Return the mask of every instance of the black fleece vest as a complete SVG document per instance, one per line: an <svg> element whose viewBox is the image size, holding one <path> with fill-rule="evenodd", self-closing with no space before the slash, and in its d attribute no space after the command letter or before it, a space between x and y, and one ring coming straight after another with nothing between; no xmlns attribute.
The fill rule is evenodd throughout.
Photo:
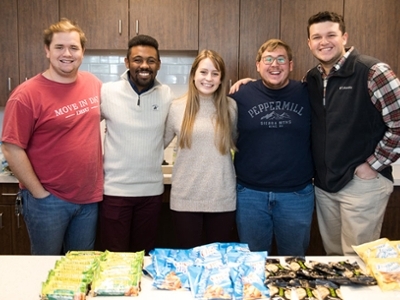
<svg viewBox="0 0 400 300"><path fill-rule="evenodd" d="M374 151L377 145L382 138L386 130L381 114L372 103L367 87L369 70L375 64L379 62L376 58L358 54L354 49L340 70L328 79L326 93L325 106L323 102L323 83L321 75L316 67L309 71L307 78L308 87L312 110L312 151L316 170L314 183L317 187L329 192L339 192L353 177L355 168L366 160ZM393 181L390 166L380 172L385 177Z"/></svg>

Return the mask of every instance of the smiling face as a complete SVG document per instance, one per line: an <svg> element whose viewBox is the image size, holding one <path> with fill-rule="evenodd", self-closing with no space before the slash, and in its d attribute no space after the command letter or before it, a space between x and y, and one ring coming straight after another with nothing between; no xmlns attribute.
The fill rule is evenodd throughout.
<svg viewBox="0 0 400 300"><path fill-rule="evenodd" d="M328 74L333 65L345 54L345 45L346 45L348 36L347 33L342 33L339 27L339 23L328 21L323 22L312 24L309 29L310 36L308 40L308 44L310 49L312 53L320 62L325 70L326 74Z"/></svg>
<svg viewBox="0 0 400 300"><path fill-rule="evenodd" d="M75 30L70 32L64 32L54 33L49 47L45 46L46 56L49 59L50 65L47 76L51 80L63 83L67 83L75 81L78 71L83 59L84 50L82 48L79 34Z"/></svg>
<svg viewBox="0 0 400 300"><path fill-rule="evenodd" d="M205 58L199 62L199 64L194 76L194 83L198 91L200 96L209 96L213 94L217 90L221 83L221 72L217 70L210 58Z"/></svg>
<svg viewBox="0 0 400 300"><path fill-rule="evenodd" d="M150 46L135 46L130 49L130 54L125 60L125 66L129 69L130 73L130 77L135 84L139 91L140 91L146 88L153 82L156 77L161 64L160 60L158 60L157 50Z"/></svg>
<svg viewBox="0 0 400 300"><path fill-rule="evenodd" d="M289 75L293 68L293 62L289 60L288 55L284 47L279 46L272 51L265 50L261 56L261 60L256 62L256 66L259 73L265 86L271 89L280 89L286 86L289 82ZM267 57L273 60L271 64L264 59L268 58ZM282 57L286 61L283 63ZM265 64L264 61L265 61L269 64Z"/></svg>

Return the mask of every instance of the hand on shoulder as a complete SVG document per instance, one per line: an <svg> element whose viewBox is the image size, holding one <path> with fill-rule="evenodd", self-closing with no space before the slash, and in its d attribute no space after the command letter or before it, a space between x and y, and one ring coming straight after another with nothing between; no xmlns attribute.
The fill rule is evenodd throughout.
<svg viewBox="0 0 400 300"><path fill-rule="evenodd" d="M255 79L249 78L243 78L234 83L231 87L229 91L229 94L232 94L238 91L241 85L244 85L251 81L256 81Z"/></svg>

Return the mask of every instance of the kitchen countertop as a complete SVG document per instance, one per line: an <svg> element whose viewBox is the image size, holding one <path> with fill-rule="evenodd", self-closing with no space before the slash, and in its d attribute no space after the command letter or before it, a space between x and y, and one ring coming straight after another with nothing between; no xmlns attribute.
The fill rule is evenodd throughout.
<svg viewBox="0 0 400 300"><path fill-rule="evenodd" d="M400 164L394 164L392 165L393 169L394 185L396 186L400 186Z"/></svg>
<svg viewBox="0 0 400 300"><path fill-rule="evenodd" d="M0 255L0 299L25 300L38 300L40 294L42 282L46 280L49 271L54 268L54 263L62 256L5 256ZM400 291L394 291L382 292L378 286L342 286L341 290L344 300L352 300L356 299L371 300L383 299L388 300L400 299ZM142 289L138 296L134 299L143 300L189 300L194 299L189 291L171 291L159 290L152 286L152 278L143 275L141 285ZM343 257L337 256L332 257L324 256L318 256L314 257L308 257L305 259L326 262L330 262L344 260L348 259L351 262L357 261L362 267L363 265L358 256ZM87 297L87 299L92 299L117 300L128 299L125 297ZM150 258L145 256L145 265L150 264Z"/></svg>
<svg viewBox="0 0 400 300"><path fill-rule="evenodd" d="M170 165L171 166L163 166L164 180L164 184L171 184L172 168L174 167ZM396 186L400 186L400 164L394 164L393 167L394 185ZM14 176L7 174L1 174L0 172L0 183L18 183L18 181Z"/></svg>
<svg viewBox="0 0 400 300"><path fill-rule="evenodd" d="M400 186L400 164L394 164L392 165L393 169L394 185L395 186ZM164 179L164 184L171 184L171 175L173 166L169 166L165 167L163 165Z"/></svg>
<svg viewBox="0 0 400 300"><path fill-rule="evenodd" d="M0 173L0 183L18 183L18 179L13 176L9 174ZM164 174L164 184L171 184L171 174Z"/></svg>
<svg viewBox="0 0 400 300"><path fill-rule="evenodd" d="M13 176L7 173L0 173L0 183L18 183L18 180Z"/></svg>

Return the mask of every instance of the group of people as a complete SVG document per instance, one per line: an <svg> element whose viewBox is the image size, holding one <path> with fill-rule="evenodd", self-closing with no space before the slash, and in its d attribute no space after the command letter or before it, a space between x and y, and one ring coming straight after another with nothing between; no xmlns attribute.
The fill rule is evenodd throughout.
<svg viewBox="0 0 400 300"><path fill-rule="evenodd" d="M354 253L352 246L379 239L386 206L394 185L390 166L400 156L400 82L388 65L346 46L348 36L342 16L333 12L319 12L308 19L308 47L319 62L300 82L289 78L294 65L291 47L281 40L272 38L261 45L256 58L256 67L261 80L244 79L235 84L227 97L225 64L222 57L214 50L204 50L196 57L190 70L187 94L175 100L168 86L159 82L156 77L161 64L157 41L150 36L138 35L129 41L125 64L127 69L119 81L102 84L94 75L79 70L85 49L86 36L74 22L64 19L45 30L44 39L49 69L15 88L7 103L3 121L2 149L11 169L20 182L22 198L22 210L30 238L32 254L58 255L71 250L92 250L98 226L101 249L124 252L149 251L154 247L162 204L163 178L161 167L164 149L177 136L177 154L173 169L170 208L179 248L189 248L212 242L229 242L236 228L241 242L247 243L252 251L271 251L274 241L279 255L305 255L309 244L314 201L325 252L329 255L348 255ZM103 156L99 122L105 120L106 127Z"/></svg>

